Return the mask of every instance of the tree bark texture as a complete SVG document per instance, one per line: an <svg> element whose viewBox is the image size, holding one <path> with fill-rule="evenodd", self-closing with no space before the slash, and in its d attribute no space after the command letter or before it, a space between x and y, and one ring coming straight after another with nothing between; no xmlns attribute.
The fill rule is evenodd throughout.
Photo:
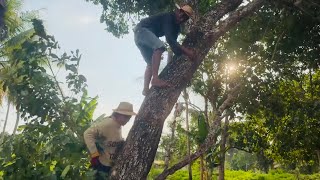
<svg viewBox="0 0 320 180"><path fill-rule="evenodd" d="M155 157L162 132L164 122L171 111L182 91L186 86L209 51L216 41L226 32L234 26L243 18L247 16L257 8L261 6L264 0L256 0L235 12L230 14L228 18L220 22L218 26L214 26L223 16L237 8L241 4L242 0L224 0L215 6L211 11L195 22L182 45L193 48L197 51L195 60L192 62L188 60L183 56L170 62L162 72L159 77L175 86L168 88L158 88L152 87L150 92L145 98L136 117L132 128L129 133L123 150L116 162L111 173L111 179L118 180L127 180L146 179ZM197 158L203 153L203 149L190 156L190 161ZM208 149L206 144L204 149ZM210 138L206 140L210 142Z"/></svg>
<svg viewBox="0 0 320 180"><path fill-rule="evenodd" d="M176 103L175 108L173 120L170 129L171 127L171 134L170 141L167 148L165 150L165 156L164 160L165 162L164 169L170 168L169 167L169 166L172 154L172 149L174 141L175 132L176 126L176 119L180 114L178 106L178 103ZM172 62L173 57L173 53L172 51L168 51L167 62L168 65L171 61Z"/></svg>

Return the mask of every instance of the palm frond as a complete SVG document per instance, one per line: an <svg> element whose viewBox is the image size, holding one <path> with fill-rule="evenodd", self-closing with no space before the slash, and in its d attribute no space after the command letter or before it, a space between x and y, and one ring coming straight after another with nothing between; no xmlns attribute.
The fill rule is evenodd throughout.
<svg viewBox="0 0 320 180"><path fill-rule="evenodd" d="M23 23L21 19L18 15L19 13L17 12L21 9L22 5L21 1L19 0L7 0L6 3L6 4L5 23L8 29L9 34L14 32L20 29L21 31Z"/></svg>
<svg viewBox="0 0 320 180"><path fill-rule="evenodd" d="M19 46L28 39L31 38L31 37L35 32L34 28L33 28L26 30L17 34L16 35L11 37L8 41L6 41L4 45L5 45L4 47L6 52L10 52L14 49L19 48Z"/></svg>

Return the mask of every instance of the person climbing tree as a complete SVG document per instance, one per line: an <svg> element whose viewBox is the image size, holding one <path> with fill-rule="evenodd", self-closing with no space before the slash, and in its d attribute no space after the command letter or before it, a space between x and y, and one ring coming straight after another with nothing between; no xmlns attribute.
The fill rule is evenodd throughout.
<svg viewBox="0 0 320 180"><path fill-rule="evenodd" d="M162 54L165 50L165 46L163 42L158 38L164 36L165 36L166 40L175 54L179 56L183 54L187 56L192 60L194 54L193 50L180 45L177 41L178 34L180 33L180 25L186 22L193 14L193 10L189 5L185 5L180 8L177 4L177 9L173 12L169 12L160 14L146 18L141 20L134 29L134 38L136 46L138 47L143 57L147 64L144 76L144 87L142 93L144 95L148 94L150 81L152 86L161 87L166 87L170 86L170 84L158 78L158 72Z"/></svg>
<svg viewBox="0 0 320 180"><path fill-rule="evenodd" d="M96 175L96 179L104 179L105 177L110 171L113 165L113 161L116 157L121 147L124 143L121 133L121 126L125 126L132 116L137 114L133 110L133 104L126 102L121 102L116 109L113 109L113 113L110 117L106 117L96 121L84 132L84 139L88 149L91 155L91 165L93 169L97 170Z"/></svg>

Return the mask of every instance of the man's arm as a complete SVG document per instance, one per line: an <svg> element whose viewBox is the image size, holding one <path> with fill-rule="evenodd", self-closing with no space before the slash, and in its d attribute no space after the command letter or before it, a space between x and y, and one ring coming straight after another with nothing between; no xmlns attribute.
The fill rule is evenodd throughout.
<svg viewBox="0 0 320 180"><path fill-rule="evenodd" d="M0 5L4 7L6 6L5 0L0 0Z"/></svg>
<svg viewBox="0 0 320 180"><path fill-rule="evenodd" d="M173 31L172 27L170 25L166 25L165 28L165 35L167 43L169 44L171 48L175 55L179 56L183 54L184 52L183 53L182 47L177 41L178 34L174 32Z"/></svg>
<svg viewBox="0 0 320 180"><path fill-rule="evenodd" d="M164 27L164 31L167 43L169 44L172 50L175 54L175 55L179 56L183 54L184 54L190 58L192 59L194 54L192 50L181 45L177 42L178 32L176 32L168 21L170 20L165 20Z"/></svg>
<svg viewBox="0 0 320 180"><path fill-rule="evenodd" d="M194 56L194 51L192 49L184 47L185 46L180 45L180 47L183 52L183 54L184 54L190 58L192 60Z"/></svg>
<svg viewBox="0 0 320 180"><path fill-rule="evenodd" d="M87 147L91 155L91 157L95 157L99 156L99 153L95 143L96 142L96 138L98 135L99 134L99 130L97 125L94 125L90 127L84 132L84 140Z"/></svg>

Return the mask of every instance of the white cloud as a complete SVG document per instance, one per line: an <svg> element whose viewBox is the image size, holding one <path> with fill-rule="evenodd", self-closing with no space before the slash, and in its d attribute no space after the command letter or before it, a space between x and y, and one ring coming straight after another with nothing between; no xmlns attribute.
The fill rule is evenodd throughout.
<svg viewBox="0 0 320 180"><path fill-rule="evenodd" d="M76 28L80 26L86 26L94 24L99 24L98 19L99 18L89 14L85 15L75 14L71 14L73 15L66 16L65 18L61 18L61 21L59 23L64 26L72 29Z"/></svg>
<svg viewBox="0 0 320 180"><path fill-rule="evenodd" d="M82 25L86 25L97 22L97 17L89 16L90 15L86 15L82 16L76 17L77 18L77 22Z"/></svg>

